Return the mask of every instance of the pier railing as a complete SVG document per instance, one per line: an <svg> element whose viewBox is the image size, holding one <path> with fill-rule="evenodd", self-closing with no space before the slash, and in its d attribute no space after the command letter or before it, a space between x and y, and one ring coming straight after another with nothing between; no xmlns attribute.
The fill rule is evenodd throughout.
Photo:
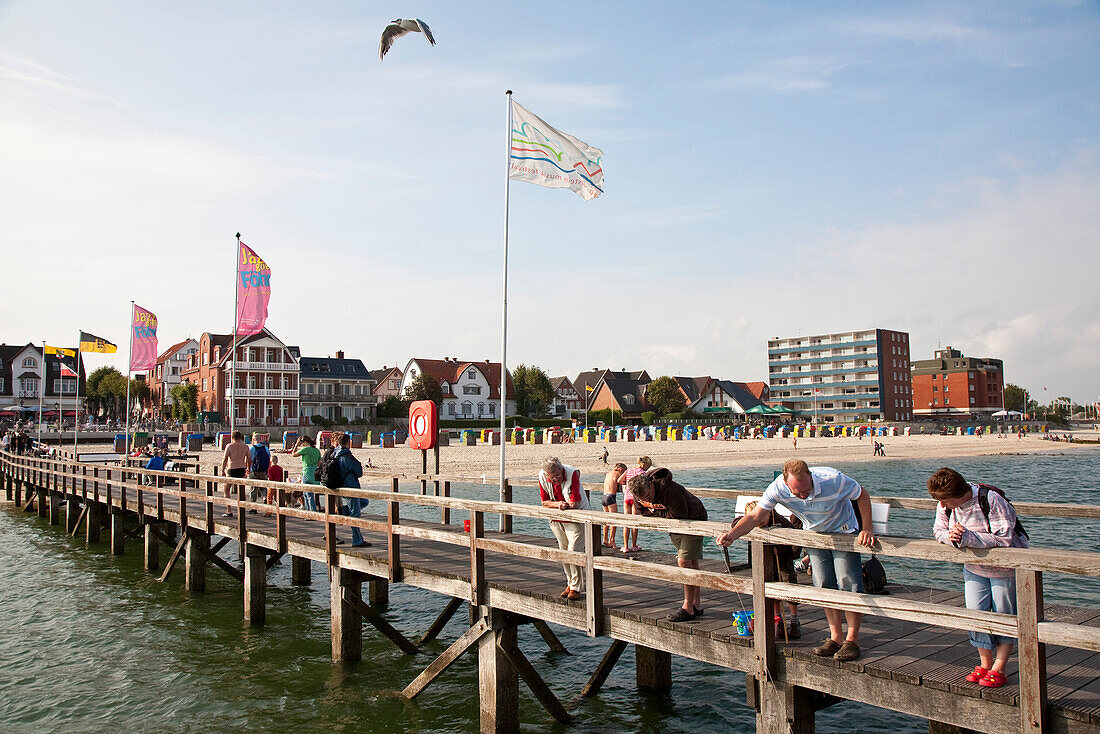
<svg viewBox="0 0 1100 734"><path fill-rule="evenodd" d="M40 506L46 493L137 514L142 522L170 521L216 534L220 513L232 510L243 559L250 532L248 509L273 514L277 552L287 552L287 519L292 518L323 524L325 550L330 567L341 566L336 536L339 527L384 534L386 543L385 576L392 582L403 578L402 536L470 549L468 602L477 605L487 604L492 588L485 570L486 553L580 566L584 574L586 590L582 623L576 625L592 637L606 634L607 613L603 592L604 573L684 584L751 595L756 620L772 620L781 600L960 630L981 632L1018 639L1020 704L1023 731L1045 731L1046 681L1045 646L1049 644L1100 652L1100 628L1048 621L1044 617L1043 574L1048 572L1100 578L1100 553L1043 548L955 548L924 538L877 536L873 550L857 544L854 537L775 528L753 530L747 536L753 560L751 577L680 568L662 563L602 555L601 531L604 524L713 538L730 527L726 522L682 521L589 511L552 509L536 505L449 497L452 479L466 483L470 478L435 474L389 475L389 489L329 489L322 486L87 464L68 460L18 456L0 452L1 488L18 503L24 490L38 492ZM775 581L765 560L773 545L793 545L959 564L976 563L1014 569L1017 583L1018 615L997 614L942 604L816 588ZM568 521L584 525L584 551L568 551L508 538L511 516ZM779 653L773 624L758 624L753 641L757 674L763 681L776 679ZM1018 503L1022 514L1096 518L1099 507ZM339 513L338 502L352 497L384 503L385 516L354 518ZM438 508L440 524L402 520L401 505ZM316 513L287 505L293 492L310 491L323 498L323 510ZM277 502L273 505L246 500L248 489L276 490ZM890 497L901 508L934 509L934 501ZM486 535L486 518L495 515L509 519L499 534ZM469 531L449 523L457 512L469 518ZM402 491L401 480L414 482L420 491ZM376 472L364 478L366 482L387 481ZM428 495L428 482L441 488Z"/></svg>

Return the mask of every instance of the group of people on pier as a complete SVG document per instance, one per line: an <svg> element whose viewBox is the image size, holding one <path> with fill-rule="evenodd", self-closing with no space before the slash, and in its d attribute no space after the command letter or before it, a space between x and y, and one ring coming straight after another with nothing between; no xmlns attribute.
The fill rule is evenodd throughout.
<svg viewBox="0 0 1100 734"><path fill-rule="evenodd" d="M855 535L855 543L870 550L875 545L870 494L855 479L831 467L809 467L804 460L787 460L781 473L716 542L725 547L757 528L778 522L814 533ZM941 468L927 480L928 492L938 502L932 534L941 543L973 548L1028 547L1028 536L1003 492L992 485L969 482L954 469ZM605 512L617 512L617 489L625 487L624 512L676 520L706 520L708 516L702 501L673 479L670 469L654 467L648 456L641 456L634 470L619 462L606 474L601 503ZM809 571L815 587L858 593L864 593L864 567L859 551L806 547L803 561L801 549L779 546L775 561L781 580L797 584L797 569ZM1013 615L1017 612L1014 570L970 563L963 567L964 595L967 608ZM591 509L577 469L549 456L538 473L541 505L563 511ZM859 612L825 608L830 636L812 651L815 655L850 662L860 657L859 633L863 615ZM979 663L966 679L987 688L1005 685L1004 671L1016 639L971 631L970 642L979 651ZM702 558L703 536L670 533L680 568L697 569ZM562 550L583 551L583 523L556 518L548 523ZM685 584L683 605L667 618L674 622L689 622L704 614L699 587ZM567 585L561 596L571 601L583 597L582 568L563 563ZM789 640L801 637L796 605L790 604L790 617L780 636ZM614 527L604 527L604 546L616 548ZM624 527L623 553L639 550L627 535L631 529ZM783 519L775 510L781 506L790 512L790 522Z"/></svg>

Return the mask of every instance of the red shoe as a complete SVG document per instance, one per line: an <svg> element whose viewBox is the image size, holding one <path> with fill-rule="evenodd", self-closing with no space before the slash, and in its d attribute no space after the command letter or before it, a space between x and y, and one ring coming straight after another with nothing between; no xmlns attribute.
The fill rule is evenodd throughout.
<svg viewBox="0 0 1100 734"><path fill-rule="evenodd" d="M996 688L1004 686L1006 682L1006 677L1002 674L993 670L989 670L983 678L979 681L979 685L985 687Z"/></svg>
<svg viewBox="0 0 1100 734"><path fill-rule="evenodd" d="M979 665L974 668L973 672L966 676L966 681L973 683L977 683L985 677L989 671L981 666Z"/></svg>

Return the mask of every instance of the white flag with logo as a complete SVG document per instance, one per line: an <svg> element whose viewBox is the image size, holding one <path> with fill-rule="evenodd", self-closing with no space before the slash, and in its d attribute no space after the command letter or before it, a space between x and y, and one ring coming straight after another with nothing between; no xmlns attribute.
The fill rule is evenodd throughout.
<svg viewBox="0 0 1100 734"><path fill-rule="evenodd" d="M567 188L579 194L586 200L597 198L602 192L602 151L574 137L554 128L513 100L512 105L512 122L509 175L510 179L524 181L551 188Z"/></svg>

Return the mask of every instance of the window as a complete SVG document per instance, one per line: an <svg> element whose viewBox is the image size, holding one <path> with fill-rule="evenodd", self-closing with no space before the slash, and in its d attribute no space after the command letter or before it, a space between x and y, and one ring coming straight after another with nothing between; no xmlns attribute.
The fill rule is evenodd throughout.
<svg viewBox="0 0 1100 734"><path fill-rule="evenodd" d="M274 377L268 374L265 378L265 385L266 389L274 389Z"/></svg>
<svg viewBox="0 0 1100 734"><path fill-rule="evenodd" d="M494 416L495 415L496 407L497 403L493 402L492 402L490 403L489 404L489 412L490 416Z"/></svg>
<svg viewBox="0 0 1100 734"><path fill-rule="evenodd" d="M201 360L201 364L203 365L207 365L209 360L209 356L205 351L202 355Z"/></svg>
<svg viewBox="0 0 1100 734"><path fill-rule="evenodd" d="M394 379L390 379L392 380L389 380L389 386L391 390L397 390L399 386L398 385L398 380Z"/></svg>
<svg viewBox="0 0 1100 734"><path fill-rule="evenodd" d="M23 360L22 366L25 368L37 368L37 362L35 358L31 357L28 357Z"/></svg>
<svg viewBox="0 0 1100 734"><path fill-rule="evenodd" d="M202 381L202 391L205 392L208 390L207 385L208 381L207 378L203 378Z"/></svg>
<svg viewBox="0 0 1100 734"><path fill-rule="evenodd" d="M635 401L633 395L626 394L628 395L624 395L624 405L633 405Z"/></svg>
<svg viewBox="0 0 1100 734"><path fill-rule="evenodd" d="M448 404L448 414L452 416L456 415L456 408L455 404L452 402Z"/></svg>
<svg viewBox="0 0 1100 734"><path fill-rule="evenodd" d="M972 393L975 389L975 385L974 384L970 384L969 387L969 389Z"/></svg>
<svg viewBox="0 0 1100 734"><path fill-rule="evenodd" d="M461 405L461 411L462 415L471 415L473 406L471 402L465 400Z"/></svg>
<svg viewBox="0 0 1100 734"><path fill-rule="evenodd" d="M463 395L481 395L481 387L478 385L464 385L463 388Z"/></svg>
<svg viewBox="0 0 1100 734"><path fill-rule="evenodd" d="M313 395L314 393L314 384L312 383L307 383L306 386L306 394L309 395Z"/></svg>

